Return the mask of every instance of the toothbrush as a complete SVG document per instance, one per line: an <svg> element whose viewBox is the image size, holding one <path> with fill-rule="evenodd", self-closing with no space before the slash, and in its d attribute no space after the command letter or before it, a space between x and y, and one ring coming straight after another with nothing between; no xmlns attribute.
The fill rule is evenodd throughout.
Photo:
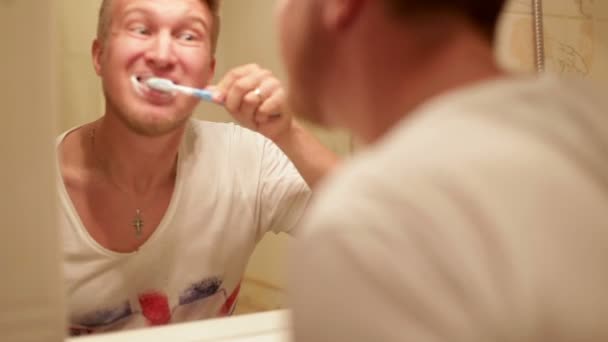
<svg viewBox="0 0 608 342"><path fill-rule="evenodd" d="M146 85L151 88L160 91L169 93L172 92L178 92L182 93L186 95L193 96L203 100L215 103L212 92L207 90L194 88L175 84L175 83L170 80L162 78L155 77L151 77L145 81Z"/></svg>
<svg viewBox="0 0 608 342"><path fill-rule="evenodd" d="M170 80L162 78L154 77L150 77L145 82L148 87L160 91L169 93L174 92L180 92L186 95L193 96L206 101L218 104L214 99L211 91L207 90L194 88L175 84L175 83ZM268 117L272 119L280 117L281 115L279 112Z"/></svg>

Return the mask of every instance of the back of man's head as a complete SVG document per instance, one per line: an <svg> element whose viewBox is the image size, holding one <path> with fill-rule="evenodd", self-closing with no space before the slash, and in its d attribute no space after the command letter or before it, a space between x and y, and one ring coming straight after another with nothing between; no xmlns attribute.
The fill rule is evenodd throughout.
<svg viewBox="0 0 608 342"><path fill-rule="evenodd" d="M396 16L401 17L407 20L413 18L428 16L432 16L441 13L446 13L459 15L467 19L482 33L491 41L494 37L498 18L506 0L383 0L387 3L389 11Z"/></svg>

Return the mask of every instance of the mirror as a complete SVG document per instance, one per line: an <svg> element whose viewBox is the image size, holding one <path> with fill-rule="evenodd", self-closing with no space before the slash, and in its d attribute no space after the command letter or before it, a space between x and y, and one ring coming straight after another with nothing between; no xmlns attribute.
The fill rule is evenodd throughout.
<svg viewBox="0 0 608 342"><path fill-rule="evenodd" d="M97 17L101 1L57 0L60 7L58 25L58 41L60 45L61 93L60 113L58 119L58 134L75 127L97 119L104 111L104 102L99 78L95 75L91 60L91 43L96 34ZM233 67L249 63L255 63L272 71L277 77L284 80L284 74L279 59L273 14L276 0L240 0L238 1L222 1L221 10L221 30L217 52L216 81ZM284 292L285 282L283 274L285 257L290 237L286 234L266 234L253 254L242 280L234 315L241 315L285 308ZM322 143L340 155L347 156L351 149L351 137L344 132L330 131L307 125ZM233 121L229 114L219 106L202 102L198 105L194 116L199 119L220 122ZM131 310L139 310L141 299L134 298L135 305L117 306L107 312L95 312L93 317L84 319L97 322L105 316L115 318L126 314ZM85 325L74 327L71 331L72 335L89 334L89 329ZM145 299L148 301L161 300L158 296ZM174 307L169 298L169 307ZM211 287L218 285L212 282Z"/></svg>
<svg viewBox="0 0 608 342"><path fill-rule="evenodd" d="M543 2L544 41L547 72L586 78L608 79L607 37L608 27L608 8L604 2L588 0L554 0ZM60 6L58 28L60 51L59 67L61 71L61 100L57 134L73 127L95 119L103 112L103 101L99 81L92 68L90 57L90 43L94 36L99 1L57 0ZM217 52L218 64L217 75L221 76L231 68L244 63L255 62L271 70L283 80L284 76L278 57L273 15L276 0L223 1L221 13L223 20L219 46ZM285 286L283 274L288 241L287 236L267 234L258 246L251 259L243 279L241 291L235 315L286 308L283 293ZM507 68L521 72L535 72L534 54L532 0L511 0L503 16L498 34L497 51L500 60ZM352 149L351 139L347 134L340 132L331 132L309 126L326 145L341 155L348 155ZM195 114L197 118L214 121L231 121L230 117L217 106L201 104Z"/></svg>

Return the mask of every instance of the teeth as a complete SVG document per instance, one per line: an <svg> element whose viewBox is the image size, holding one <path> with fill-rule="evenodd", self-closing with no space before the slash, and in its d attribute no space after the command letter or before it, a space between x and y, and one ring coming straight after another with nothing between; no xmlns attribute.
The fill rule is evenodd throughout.
<svg viewBox="0 0 608 342"><path fill-rule="evenodd" d="M147 79L142 76L136 75L132 75L131 78L131 82L133 87L138 94L143 97L148 92L152 91L152 89L148 87L144 80ZM174 92L169 92L168 91L167 96L174 96L177 94Z"/></svg>
<svg viewBox="0 0 608 342"><path fill-rule="evenodd" d="M131 78L131 82L133 87L138 94L142 96L144 95L145 90L144 85L140 83L140 81L141 77L139 76L133 75Z"/></svg>

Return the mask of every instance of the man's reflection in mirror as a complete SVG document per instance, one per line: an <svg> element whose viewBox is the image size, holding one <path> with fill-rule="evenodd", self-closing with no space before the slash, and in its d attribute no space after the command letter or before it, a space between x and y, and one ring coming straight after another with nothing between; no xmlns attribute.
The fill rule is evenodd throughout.
<svg viewBox="0 0 608 342"><path fill-rule="evenodd" d="M222 76L217 84L210 86L216 63L214 54L219 32L218 0L103 0L100 11L97 36L92 43L92 63L101 80L105 101L105 109L102 118L64 132L57 140L61 176L58 180L68 294L70 335L80 335L212 318L230 315L237 302L242 277L253 250L266 232L287 232L292 234L318 182L338 163L338 159L301 126L284 107L285 91L272 73L254 64L238 66ZM198 100L184 95L150 89L145 81L151 77L161 77L181 85L213 91L213 101L231 114L239 124L213 123L196 120L191 117Z"/></svg>

